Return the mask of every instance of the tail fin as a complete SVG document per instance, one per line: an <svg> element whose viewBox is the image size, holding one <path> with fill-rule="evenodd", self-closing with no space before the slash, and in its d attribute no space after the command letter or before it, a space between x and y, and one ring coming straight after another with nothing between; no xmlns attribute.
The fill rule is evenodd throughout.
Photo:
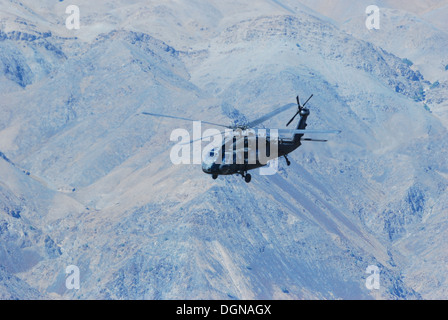
<svg viewBox="0 0 448 320"><path fill-rule="evenodd" d="M306 129L307 125L306 120L307 122L307 118L310 114L310 113L309 109L305 108L304 108L300 110L300 119L299 121L296 129L301 130L302 130ZM294 143L298 143L303 135L304 134L295 134L293 139Z"/></svg>

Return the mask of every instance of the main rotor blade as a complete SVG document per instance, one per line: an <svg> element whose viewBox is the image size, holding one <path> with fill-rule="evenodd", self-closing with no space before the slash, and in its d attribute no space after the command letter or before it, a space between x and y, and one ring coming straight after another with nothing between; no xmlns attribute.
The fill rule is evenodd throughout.
<svg viewBox="0 0 448 320"><path fill-rule="evenodd" d="M288 104L278 108L271 112L257 119L246 124L247 127L251 128L264 122L276 115L289 109L297 105L293 103L289 103L291 104Z"/></svg>
<svg viewBox="0 0 448 320"><path fill-rule="evenodd" d="M291 134L289 135L298 134L305 134L309 133L310 134L338 134L342 132L339 130L316 130L296 129L275 129L278 130L279 134ZM272 130L274 129L269 129Z"/></svg>
<svg viewBox="0 0 448 320"><path fill-rule="evenodd" d="M232 127L207 121L197 120L181 117L168 115L158 114L146 112L142 112L141 114L146 115L158 117L162 117L167 118L176 119L188 121L192 121L192 122L196 121L200 121L200 122L216 126L218 126L226 128L232 128Z"/></svg>
<svg viewBox="0 0 448 320"><path fill-rule="evenodd" d="M184 145L191 144L197 141L210 138L213 137L221 135L221 136L225 134L226 132L225 131L211 135L202 137L197 139L182 143L179 143L179 145Z"/></svg>

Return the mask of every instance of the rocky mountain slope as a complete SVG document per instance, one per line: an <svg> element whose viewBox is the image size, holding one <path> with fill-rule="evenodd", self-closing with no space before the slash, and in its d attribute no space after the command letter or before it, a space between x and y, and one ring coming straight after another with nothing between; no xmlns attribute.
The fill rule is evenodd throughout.
<svg viewBox="0 0 448 320"><path fill-rule="evenodd" d="M65 26L67 2L10 0L1 2L0 66L0 294L3 298L110 299L350 299L434 299L447 297L445 230L447 223L447 135L445 111L446 81L443 65L446 33L413 10L384 3L382 30L364 31L365 9L349 11L352 23L330 16L326 2L260 1L249 6L243 1L133 1L79 1L81 29L69 31ZM314 93L308 129L342 129L328 144L305 144L292 154L290 168L280 159L280 172L272 177L255 175L248 186L240 177L209 178L195 165L171 165L169 135L174 128L193 130L190 123L141 116L142 111L170 114L228 124L246 119L253 119L295 99L297 93L304 97ZM80 290L67 290L65 269L69 264L80 267ZM369 291L365 285L369 264L381 269L381 289ZM283 128L292 114L283 113L264 125ZM425 10L428 16L444 8L440 4ZM425 27L432 37L411 31ZM402 40L397 32L402 29L407 38ZM351 7L349 2L341 1L340 6ZM402 47L414 43L409 52Z"/></svg>

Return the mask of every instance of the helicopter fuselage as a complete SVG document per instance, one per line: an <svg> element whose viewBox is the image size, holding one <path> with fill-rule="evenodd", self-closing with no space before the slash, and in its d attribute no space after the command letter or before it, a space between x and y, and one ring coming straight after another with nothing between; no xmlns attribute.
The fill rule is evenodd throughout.
<svg viewBox="0 0 448 320"><path fill-rule="evenodd" d="M256 137L256 147L252 149L248 148L247 136L238 139L246 139L244 146L244 151L239 154L236 139L230 145L224 144L219 148L210 150L210 153L205 155L202 164L202 169L204 173L211 174L215 178L220 175L227 175L240 174L244 176L246 172L255 169L266 166L268 161L284 156L290 153L300 147L302 134L294 134L292 138L287 139L277 138L273 141L269 137ZM300 119L296 129L304 130L307 126L306 121L309 114L309 109L303 109L300 113ZM262 151L269 155L261 159L261 152L260 143L266 143L266 148ZM276 152L271 152L272 147L276 148ZM249 154L254 151L252 158Z"/></svg>
<svg viewBox="0 0 448 320"><path fill-rule="evenodd" d="M213 155L209 155L202 163L202 168L203 172L208 174L215 175L229 175L236 174L259 168L267 165L268 164L257 159L255 163L250 163L247 156L246 158L245 156L244 163L238 163L235 161L231 163L225 163L225 161L221 161L219 162L214 159ZM267 157L269 161L279 157L285 156L299 147L302 143L295 143L291 140L279 140L278 147L278 152L276 157ZM218 151L218 157L223 154ZM216 150L212 150L212 152L216 152ZM222 148L226 147L223 144Z"/></svg>

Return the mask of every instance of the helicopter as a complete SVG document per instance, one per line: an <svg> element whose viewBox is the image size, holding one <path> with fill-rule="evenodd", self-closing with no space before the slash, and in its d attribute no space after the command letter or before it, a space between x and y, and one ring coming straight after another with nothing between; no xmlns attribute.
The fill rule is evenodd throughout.
<svg viewBox="0 0 448 320"><path fill-rule="evenodd" d="M266 166L270 161L281 157L285 158L287 166L292 165L287 155L300 147L303 141L314 142L327 142L327 140L304 138L304 134L311 133L318 133L327 134L340 133L340 130L306 130L307 124L306 122L311 110L305 107L314 95L312 94L302 106L298 95L296 98L296 103L287 104L251 122L241 125L228 126L216 123L205 121L200 122L212 125L226 128L227 130L213 136L224 135L224 144L222 138L218 140L218 145L204 154L202 162L202 171L207 174L211 175L213 179L217 179L221 175L241 175L246 183L250 183L252 177L248 171ZM264 128L257 128L257 126L278 114L294 107L298 108L296 112L286 125L287 128L299 114L300 118L295 129L269 129L269 135ZM145 112L140 114L156 117L160 117L190 121L198 121L188 118ZM261 159L262 150L270 155ZM210 136L194 140L188 142L190 143L212 137ZM286 137L280 137L279 133L289 135Z"/></svg>

